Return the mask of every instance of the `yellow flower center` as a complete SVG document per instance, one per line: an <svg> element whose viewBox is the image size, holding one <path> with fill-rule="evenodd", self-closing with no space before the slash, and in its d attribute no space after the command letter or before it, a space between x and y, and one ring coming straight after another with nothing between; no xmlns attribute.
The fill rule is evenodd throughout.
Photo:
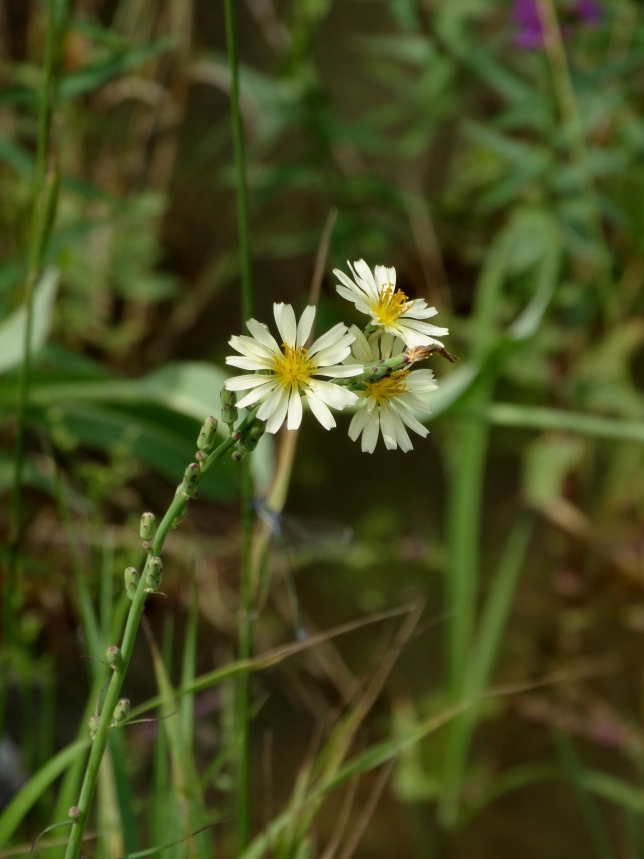
<svg viewBox="0 0 644 859"><path fill-rule="evenodd" d="M273 371L279 378L280 384L285 388L300 386L310 378L317 368L307 356L308 351L305 347L294 348L283 343L283 355L273 358Z"/></svg>
<svg viewBox="0 0 644 859"><path fill-rule="evenodd" d="M380 292L378 301L370 306L377 316L380 323L385 326L389 326L396 322L406 311L410 303L407 296L400 290L396 290L394 285L390 283Z"/></svg>
<svg viewBox="0 0 644 859"><path fill-rule="evenodd" d="M410 371L402 368L375 382L365 382L366 395L376 400L378 404L384 400L394 399L408 390L406 383L406 379Z"/></svg>

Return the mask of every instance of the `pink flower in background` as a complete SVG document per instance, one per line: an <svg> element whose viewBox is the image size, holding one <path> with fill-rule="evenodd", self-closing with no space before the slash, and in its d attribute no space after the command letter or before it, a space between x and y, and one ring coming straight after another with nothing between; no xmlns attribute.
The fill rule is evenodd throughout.
<svg viewBox="0 0 644 859"><path fill-rule="evenodd" d="M530 50L541 49L543 42L543 33L538 9L537 0L514 0L510 17L515 27L512 43L520 50ZM606 10L603 4L595 0L577 0L572 7L568 9L568 15L565 14L566 10L562 9L563 19L589 26L599 26L604 19ZM567 35L568 28L564 28L564 36Z"/></svg>
<svg viewBox="0 0 644 859"><path fill-rule="evenodd" d="M577 17L586 24L595 26L601 24L604 18L606 11L604 6L596 0L578 0L575 4L574 11Z"/></svg>
<svg viewBox="0 0 644 859"><path fill-rule="evenodd" d="M542 46L542 29L536 0L514 0L513 8L511 14L511 19L516 26L513 40L514 46L521 50L532 50Z"/></svg>

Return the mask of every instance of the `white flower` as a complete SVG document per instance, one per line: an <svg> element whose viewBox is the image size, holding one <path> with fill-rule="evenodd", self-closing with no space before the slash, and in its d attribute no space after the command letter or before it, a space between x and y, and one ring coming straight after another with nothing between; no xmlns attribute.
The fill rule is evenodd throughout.
<svg viewBox="0 0 644 859"><path fill-rule="evenodd" d="M418 395L438 389L432 371L427 369L420 370L398 369L376 382L363 382L365 390L358 393L361 403L349 426L349 437L355 442L362 434L361 451L372 453L375 448L380 430L387 449L395 449L399 446L405 453L413 448L406 426L423 437L427 436L429 431L415 418L409 409L428 414L432 410ZM351 330L356 338L352 348L353 355L352 359L364 363L382 358L389 358L400 340L379 332L372 335L368 341L357 327L353 326Z"/></svg>
<svg viewBox="0 0 644 859"><path fill-rule="evenodd" d="M448 329L437 327L421 320L437 315L437 309L428 307L423 299L409 300L402 291L396 289L396 275L395 268L376 266L373 274L364 260L359 260L352 265L348 263L355 281L336 268L333 272L343 284L336 287L339 294L353 303L360 312L370 315L373 324L381 327L388 333L399 336L408 347L436 345L444 345L434 337L449 334Z"/></svg>
<svg viewBox="0 0 644 859"><path fill-rule="evenodd" d="M301 392L305 394L312 412L326 429L334 427L335 421L328 407L342 409L357 402L357 394L335 384L314 378L320 376L345 378L362 373L362 365L338 366L350 353L350 346L355 338L343 323L339 323L315 341L308 350L305 346L313 326L316 309L311 305L305 309L298 324L292 306L274 303L274 316L283 344L281 348L265 326L252 318L246 324L252 336L233 336L229 342L242 356L226 357L226 364L262 373L229 378L225 384L226 390L239 391L251 389L249 393L237 402L238 407L247 407L263 400L257 414L258 419L267 421L266 430L270 433L276 433L286 419L288 429L298 429L302 418Z"/></svg>

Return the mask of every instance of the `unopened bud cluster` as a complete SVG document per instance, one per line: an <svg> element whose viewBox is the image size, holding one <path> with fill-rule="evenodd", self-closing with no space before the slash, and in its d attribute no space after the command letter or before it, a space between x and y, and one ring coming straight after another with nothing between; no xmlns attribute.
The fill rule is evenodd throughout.
<svg viewBox="0 0 644 859"><path fill-rule="evenodd" d="M232 436L234 425L238 418L238 411L236 406L237 396L234 391L229 391L224 388L221 392L221 412L222 422L228 426L229 431Z"/></svg>
<svg viewBox="0 0 644 859"><path fill-rule="evenodd" d="M156 528L155 518L154 514L150 512L147 512L142 514L139 533L143 548L147 550L150 546L150 543L154 535Z"/></svg>
<svg viewBox="0 0 644 859"><path fill-rule="evenodd" d="M233 460L238 461L245 455L254 451L259 441L264 434L266 426L266 422L255 419L244 430L235 432L233 435L237 442L232 454Z"/></svg>
<svg viewBox="0 0 644 859"><path fill-rule="evenodd" d="M69 809L68 814L69 818L71 819L73 823L80 823L82 814L80 808L73 806Z"/></svg>
<svg viewBox="0 0 644 859"><path fill-rule="evenodd" d="M208 454L211 450L215 440L218 424L218 420L213 416L209 416L204 422L198 437L197 442L198 451L196 455L197 460L201 462L206 459Z"/></svg>
<svg viewBox="0 0 644 859"><path fill-rule="evenodd" d="M100 718L98 714L94 714L89 718L88 725L89 731L89 735L92 740L95 738L98 727L100 722Z"/></svg>
<svg viewBox="0 0 644 859"><path fill-rule="evenodd" d="M122 698L117 703L114 710L111 727L115 727L123 723L129 714L130 708L130 701L126 698Z"/></svg>
<svg viewBox="0 0 644 859"><path fill-rule="evenodd" d="M139 581L139 575L137 571L134 567L127 567L124 573L125 586L127 595L130 600L134 600L137 592Z"/></svg>
<svg viewBox="0 0 644 859"><path fill-rule="evenodd" d="M163 573L163 563L160 557L152 557L148 559L145 570L145 593L157 593L162 581Z"/></svg>
<svg viewBox="0 0 644 859"><path fill-rule="evenodd" d="M118 670L121 666L121 652L119 646L114 645L107 648L106 655L107 661L109 666L114 670Z"/></svg>

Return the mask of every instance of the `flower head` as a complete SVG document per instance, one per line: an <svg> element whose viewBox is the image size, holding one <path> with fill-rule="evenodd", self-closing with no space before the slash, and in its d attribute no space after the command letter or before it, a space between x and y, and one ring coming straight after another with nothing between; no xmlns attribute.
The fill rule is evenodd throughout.
<svg viewBox="0 0 644 859"><path fill-rule="evenodd" d="M428 431L414 416L411 410L429 414L432 410L418 395L437 389L432 370L412 370L401 368L374 382L363 382L364 390L357 392L361 403L349 426L349 436L355 442L362 434L361 451L371 453L375 449L380 432L387 449L395 449L399 446L405 453L413 448L406 426L423 437L427 437ZM356 338L352 348L352 360L363 362L389 358L399 353L403 344L401 340L390 335L376 332L367 340L359 329L353 325L351 331Z"/></svg>
<svg viewBox="0 0 644 859"><path fill-rule="evenodd" d="M517 26L513 39L515 47L521 50L533 50L542 46L543 38L542 27L536 0L514 0L511 16L512 20Z"/></svg>
<svg viewBox="0 0 644 859"><path fill-rule="evenodd" d="M601 24L604 19L606 13L606 9L604 5L596 0L577 0L574 7L574 11L577 17L586 24L590 26L595 26Z"/></svg>
<svg viewBox="0 0 644 859"><path fill-rule="evenodd" d="M444 345L434 337L448 334L448 329L437 327L422 321L437 314L436 308L429 308L423 299L410 300L401 290L396 289L396 269L383 266L376 266L373 274L364 260L360 260L352 265L348 263L353 275L353 281L339 269L334 270L342 285L337 286L338 293L343 297L353 302L358 310L371 316L372 324L381 328L386 332L400 338L408 347L434 345Z"/></svg>
<svg viewBox="0 0 644 859"><path fill-rule="evenodd" d="M302 418L301 394L305 395L312 412L326 429L334 427L335 421L328 407L341 409L358 401L356 394L331 382L319 380L316 376L345 378L361 374L362 365L339 366L348 355L355 336L340 322L315 341L308 349L305 345L310 336L315 316L315 307L307 306L298 323L291 305L274 304L274 316L282 341L281 348L266 326L251 318L246 324L252 336L233 336L229 343L241 356L226 357L226 364L256 372L228 379L225 384L226 389L232 391L251 390L237 403L237 407L247 407L262 401L256 417L267 422L266 431L274 434L286 420L288 429L298 429Z"/></svg>

